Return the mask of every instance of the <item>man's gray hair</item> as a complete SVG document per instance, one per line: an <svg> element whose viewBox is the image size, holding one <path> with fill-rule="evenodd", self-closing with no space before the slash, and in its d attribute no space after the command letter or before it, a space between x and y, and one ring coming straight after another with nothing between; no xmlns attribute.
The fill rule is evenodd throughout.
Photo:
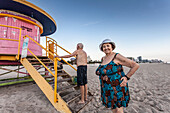
<svg viewBox="0 0 170 113"><path fill-rule="evenodd" d="M83 49L83 44L82 43L78 43L77 46L81 49Z"/></svg>

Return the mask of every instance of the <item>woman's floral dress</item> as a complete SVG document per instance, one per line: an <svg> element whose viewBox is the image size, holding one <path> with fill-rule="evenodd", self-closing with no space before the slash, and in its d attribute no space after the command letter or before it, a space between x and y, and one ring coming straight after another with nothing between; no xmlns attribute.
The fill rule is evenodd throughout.
<svg viewBox="0 0 170 113"><path fill-rule="evenodd" d="M101 88L101 100L106 108L110 108L115 109L116 107L120 108L121 107L127 107L130 99L129 91L128 86L128 82L127 85L125 87L121 87L120 85L122 81L121 80L122 77L125 76L122 65L118 65L114 63L114 59L118 53L116 53L116 54L112 61L109 63L105 65L99 65L99 66L96 71L96 74L100 76L99 77ZM103 78L105 75L108 79L106 82Z"/></svg>

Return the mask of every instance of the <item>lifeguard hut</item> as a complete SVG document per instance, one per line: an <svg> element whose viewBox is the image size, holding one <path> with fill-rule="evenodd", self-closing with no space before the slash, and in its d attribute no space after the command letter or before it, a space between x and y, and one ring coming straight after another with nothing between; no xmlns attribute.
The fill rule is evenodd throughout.
<svg viewBox="0 0 170 113"><path fill-rule="evenodd" d="M84 108L88 103L91 99L85 104L81 106L77 106L73 104L80 97L80 93L74 82L75 78L73 77L64 70L57 69L57 61L60 61L62 59L52 58L56 54L57 56L57 47L60 48L70 54L67 50L57 44L55 40L47 36L52 34L56 31L57 27L55 20L47 13L45 11L31 3L24 0L0 0L0 65L0 69L9 71L5 73L0 73L0 76L5 76L6 73L17 72L18 76L16 78L0 79L0 86L11 85L18 83L24 83L28 82L33 81L37 84L55 108L59 111L67 113L72 112L78 112ZM46 36L46 46L40 46L41 36ZM18 68L14 70L8 69L2 66L18 66ZM68 86L62 87L62 82L68 82ZM21 72L20 69L25 68L28 72ZM44 57L42 54L42 50L46 51L46 55ZM75 68L63 59L62 60L64 61L75 70ZM25 76L19 77L20 73L27 75ZM42 68L46 69L43 71L37 71ZM59 80L56 78L59 76L63 78ZM70 88L74 89L70 94ZM93 96L89 93L89 98ZM69 90L67 93L67 88Z"/></svg>

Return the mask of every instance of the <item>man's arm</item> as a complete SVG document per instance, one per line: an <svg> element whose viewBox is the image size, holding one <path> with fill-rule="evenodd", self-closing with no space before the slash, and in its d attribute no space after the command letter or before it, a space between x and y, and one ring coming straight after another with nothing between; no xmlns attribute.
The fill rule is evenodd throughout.
<svg viewBox="0 0 170 113"><path fill-rule="evenodd" d="M60 56L56 56L54 57L63 58L69 58L77 55L77 50L75 51L71 54L69 55Z"/></svg>

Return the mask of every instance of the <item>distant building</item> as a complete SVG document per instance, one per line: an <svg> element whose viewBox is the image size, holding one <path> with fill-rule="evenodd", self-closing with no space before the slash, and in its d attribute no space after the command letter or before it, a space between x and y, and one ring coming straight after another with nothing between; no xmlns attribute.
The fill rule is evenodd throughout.
<svg viewBox="0 0 170 113"><path fill-rule="evenodd" d="M140 57L137 57L137 62L142 62L142 56L138 56Z"/></svg>
<svg viewBox="0 0 170 113"><path fill-rule="evenodd" d="M148 63L150 61L148 59L144 59L143 58L142 63Z"/></svg>
<svg viewBox="0 0 170 113"><path fill-rule="evenodd" d="M161 60L156 59L152 59L150 63L163 63L163 61Z"/></svg>
<svg viewBox="0 0 170 113"><path fill-rule="evenodd" d="M158 59L152 59L150 60L146 59L142 59L142 56L138 56L140 57L137 57L136 62L139 63L163 63L163 61ZM132 59L134 57L129 57L127 58Z"/></svg>
<svg viewBox="0 0 170 113"><path fill-rule="evenodd" d="M126 57L129 59L135 61L135 58L131 57Z"/></svg>
<svg viewBox="0 0 170 113"><path fill-rule="evenodd" d="M91 62L92 60L89 55L87 58L87 62Z"/></svg>

